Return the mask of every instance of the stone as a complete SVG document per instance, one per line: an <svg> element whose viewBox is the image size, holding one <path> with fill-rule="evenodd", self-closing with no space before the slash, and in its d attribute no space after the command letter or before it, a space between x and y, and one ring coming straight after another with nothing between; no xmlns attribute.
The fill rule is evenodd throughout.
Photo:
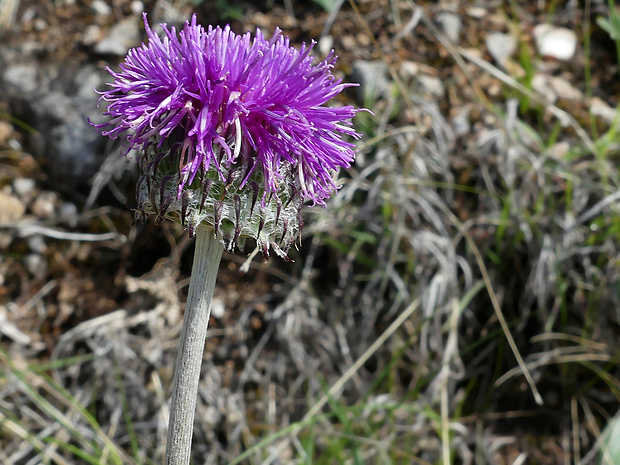
<svg viewBox="0 0 620 465"><path fill-rule="evenodd" d="M410 61L402 61L400 69L400 74L402 78L409 79L415 77L419 71L419 67L416 62Z"/></svg>
<svg viewBox="0 0 620 465"><path fill-rule="evenodd" d="M558 97L550 83L549 76L541 73L536 73L533 77L531 81L531 85L534 91L536 91L539 95L543 97L545 101L549 104L554 104L557 100Z"/></svg>
<svg viewBox="0 0 620 465"><path fill-rule="evenodd" d="M12 92L17 93L21 96L26 96L34 93L39 89L39 85L37 77L37 67L36 63L32 62L30 63L23 63L17 64L7 67L5 72L2 75L4 83Z"/></svg>
<svg viewBox="0 0 620 465"><path fill-rule="evenodd" d="M49 166L53 182L73 186L80 182L85 182L95 174L100 164L101 150L104 142L97 132L87 121L103 122L101 109L96 107L97 95L93 88L102 88L106 78L104 69L97 69L95 65L68 61L61 63L40 63L35 52L14 57L15 50L8 48L0 50L0 90L9 104L13 115L37 130L27 134L25 149L36 157L44 159Z"/></svg>
<svg viewBox="0 0 620 465"><path fill-rule="evenodd" d="M104 35L102 28L95 24L89 24L84 30L82 34L82 43L88 46L92 46L99 42L103 39Z"/></svg>
<svg viewBox="0 0 620 465"><path fill-rule="evenodd" d="M551 146L546 152L548 155L554 159L559 160L563 159L570 151L570 144L565 141L560 141Z"/></svg>
<svg viewBox="0 0 620 465"><path fill-rule="evenodd" d="M486 35L486 42L487 48L491 56L497 64L504 66L508 58L512 56L516 50L517 47L517 43L513 36L499 32L493 32Z"/></svg>
<svg viewBox="0 0 620 465"><path fill-rule="evenodd" d="M573 86L565 79L561 77L552 76L542 73L536 73L532 79L531 83L534 90L542 96L550 103L554 103L559 99L570 101L583 101L583 93Z"/></svg>
<svg viewBox="0 0 620 465"><path fill-rule="evenodd" d="M576 33L569 29L563 28L559 28L549 24L540 24L535 27L533 33L538 51L543 57L551 57L563 61L567 61L573 58L575 53L578 40Z"/></svg>
<svg viewBox="0 0 620 465"><path fill-rule="evenodd" d="M390 98L392 94L391 90L392 86L387 77L388 71L387 65L382 61L370 61L358 60L353 63L352 70L352 81L359 82L358 93L364 103L371 102L381 97L386 98Z"/></svg>
<svg viewBox="0 0 620 465"><path fill-rule="evenodd" d="M47 248L47 246L43 237L41 234L33 234L27 237L27 241L29 249L37 254L44 253Z"/></svg>
<svg viewBox="0 0 620 465"><path fill-rule="evenodd" d="M221 299L215 298L212 303L211 312L211 316L216 319L222 318L224 316L225 312L226 311L224 302Z"/></svg>
<svg viewBox="0 0 620 465"><path fill-rule="evenodd" d="M557 76L550 76L550 82L551 86L558 97L565 100L572 101L583 101L583 93L578 89L571 84L567 79Z"/></svg>
<svg viewBox="0 0 620 465"><path fill-rule="evenodd" d="M471 110L468 106L464 106L460 107L451 109L450 114L449 122L453 132L456 137L460 137L469 134L471 130L470 114Z"/></svg>
<svg viewBox="0 0 620 465"><path fill-rule="evenodd" d="M21 219L25 212L25 206L20 199L3 191L0 191L0 223L10 223L15 222Z"/></svg>
<svg viewBox="0 0 620 465"><path fill-rule="evenodd" d="M27 255L24 259L24 263L28 271L34 276L40 275L45 268L45 263L42 257L39 253L32 253Z"/></svg>
<svg viewBox="0 0 620 465"><path fill-rule="evenodd" d="M601 118L602 120L611 125L615 121L617 126L620 128L620 116L618 116L618 110L611 107L609 104L598 97L593 97L590 101L590 112L593 116Z"/></svg>
<svg viewBox="0 0 620 465"><path fill-rule="evenodd" d="M73 227L77 225L79 217L78 207L72 202L66 201L61 204L58 210L58 220Z"/></svg>
<svg viewBox="0 0 620 465"><path fill-rule="evenodd" d="M135 0L131 2L130 7L132 13L136 15L141 16L142 12L145 11L145 7L142 1L136 0Z"/></svg>
<svg viewBox="0 0 620 465"><path fill-rule="evenodd" d="M105 38L95 45L94 49L96 53L120 56L125 56L130 48L135 47L139 42L139 30L138 23L135 17L129 17L114 25L108 32Z"/></svg>
<svg viewBox="0 0 620 465"><path fill-rule="evenodd" d="M333 37L330 35L325 35L318 40L318 49L322 57L323 56L327 56L333 48Z"/></svg>
<svg viewBox="0 0 620 465"><path fill-rule="evenodd" d="M101 17L106 17L112 14L112 8L103 0L93 0L91 4L91 7L95 14L96 14Z"/></svg>
<svg viewBox="0 0 620 465"><path fill-rule="evenodd" d="M481 19L488 15L488 10L483 7L471 6L466 8L466 14L470 17L474 18L475 19Z"/></svg>
<svg viewBox="0 0 620 465"><path fill-rule="evenodd" d="M462 30L462 22L461 18L458 14L448 11L443 11L435 14L435 21L439 24L442 29L444 33L451 41L455 43L459 43L461 30Z"/></svg>
<svg viewBox="0 0 620 465"><path fill-rule="evenodd" d="M28 178L18 178L13 181L13 191L21 198L30 198L32 195L36 184L34 179Z"/></svg>
<svg viewBox="0 0 620 465"><path fill-rule="evenodd" d="M417 78L422 87L432 95L441 98L445 95L445 90L441 79L438 77L425 74L420 74Z"/></svg>
<svg viewBox="0 0 620 465"><path fill-rule="evenodd" d="M50 191L42 191L35 199L30 207L33 213L37 216L42 219L46 219L52 216L55 212L55 204L57 200L57 193Z"/></svg>

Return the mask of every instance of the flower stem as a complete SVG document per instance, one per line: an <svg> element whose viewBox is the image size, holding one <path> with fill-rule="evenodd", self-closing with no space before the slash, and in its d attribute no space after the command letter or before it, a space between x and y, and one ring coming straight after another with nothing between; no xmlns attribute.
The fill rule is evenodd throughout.
<svg viewBox="0 0 620 465"><path fill-rule="evenodd" d="M174 376L168 430L165 465L186 465L190 464L192 438L198 386L213 295L217 274L224 247L221 241L213 235L213 231L203 228L198 228L196 238L195 251L187 301Z"/></svg>

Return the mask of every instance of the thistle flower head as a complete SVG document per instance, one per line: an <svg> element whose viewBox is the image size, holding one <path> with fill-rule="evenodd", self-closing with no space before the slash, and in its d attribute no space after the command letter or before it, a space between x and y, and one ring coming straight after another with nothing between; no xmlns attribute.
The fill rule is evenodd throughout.
<svg viewBox="0 0 620 465"><path fill-rule="evenodd" d="M165 217L180 220L193 232L199 226L211 227L230 248L244 237L253 237L267 254L270 247L283 256L301 232L300 207L306 201L322 206L337 188L332 177L335 170L349 167L354 158L353 144L344 140L344 136L360 137L351 126L350 120L358 110L351 106L330 107L325 104L349 85L331 74L337 57L332 53L323 61L315 63L310 53L314 43L296 50L278 28L268 41L261 33L237 35L228 26L204 28L196 23L195 14L177 35L175 28L162 24L164 33L161 38L151 29L144 14L148 43L129 51L118 72L107 69L114 79L100 97L109 103L104 114L111 119L99 127L102 134L113 138L124 137L124 155L134 148L138 151L141 174L137 191L138 207L142 214L155 213L160 221Z"/></svg>

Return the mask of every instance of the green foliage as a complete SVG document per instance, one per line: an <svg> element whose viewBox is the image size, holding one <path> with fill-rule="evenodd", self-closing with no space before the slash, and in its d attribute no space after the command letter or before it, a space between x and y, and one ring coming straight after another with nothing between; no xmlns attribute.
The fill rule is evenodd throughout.
<svg viewBox="0 0 620 465"><path fill-rule="evenodd" d="M608 0L609 16L608 18L602 17L597 17L597 24L605 31L609 34L611 39L615 42L617 57L618 74L620 77L620 15L617 10L615 0Z"/></svg>
<svg viewBox="0 0 620 465"><path fill-rule="evenodd" d="M21 435L21 431L28 432L28 427L21 427L19 418L0 406L0 433L4 428L4 433L19 435L36 450L43 451L45 444L54 444L65 452L82 460L87 463L101 465L121 465L127 462L117 445L112 442L103 431L92 414L70 393L46 374L40 373L44 368L70 366L88 359L83 357L76 357L69 360L57 360L51 365L20 367L15 364L4 350L0 350L0 368L6 375L5 381L9 379L16 381L17 390L26 396L41 415L60 425L67 432L70 439L65 441L52 436L43 437L30 433ZM76 415L80 422L84 422L93 434L85 434L84 429L76 427L77 418L70 418L68 411Z"/></svg>
<svg viewBox="0 0 620 465"><path fill-rule="evenodd" d="M610 1L609 16L608 18L601 16L597 17L596 21L600 28L608 33L612 40L616 41L620 41L620 15L617 11L615 7L614 1Z"/></svg>
<svg viewBox="0 0 620 465"><path fill-rule="evenodd" d="M338 0L313 0L316 4L320 5L326 12L331 12L336 6L339 3Z"/></svg>
<svg viewBox="0 0 620 465"><path fill-rule="evenodd" d="M599 446L598 465L614 465L620 463L620 418L616 417L611 420L603 432Z"/></svg>
<svg viewBox="0 0 620 465"><path fill-rule="evenodd" d="M229 0L216 0L216 8L219 13L219 16L224 20L231 20L238 21L242 20L244 13L243 7L236 5L232 4ZM194 0L194 4L199 4L205 1L203 0Z"/></svg>

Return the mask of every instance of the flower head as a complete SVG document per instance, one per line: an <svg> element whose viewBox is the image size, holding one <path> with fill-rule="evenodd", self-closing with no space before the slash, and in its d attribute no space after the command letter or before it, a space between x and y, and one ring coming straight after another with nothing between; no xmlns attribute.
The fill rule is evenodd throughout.
<svg viewBox="0 0 620 465"><path fill-rule="evenodd" d="M108 69L114 80L100 97L109 103L104 114L110 117L109 122L100 126L102 134L114 138L125 135L124 155L137 148L142 175L138 184L138 205L143 213L156 212L159 218L176 217L193 229L203 224L212 227L231 246L242 236L255 237L266 253L270 245L283 256L301 229L299 210L305 200L322 205L337 188L332 177L334 171L350 165L354 158L353 144L344 140L343 136L360 137L351 126L350 120L358 110L351 106L330 107L325 103L351 84L343 83L331 74L337 57L332 53L323 61L315 63L310 53L315 43L296 49L290 46L290 41L277 29L268 41L261 33L237 35L228 26L204 28L196 23L195 14L179 33L163 24L163 39L151 29L144 14L148 43L129 51L118 72Z"/></svg>

